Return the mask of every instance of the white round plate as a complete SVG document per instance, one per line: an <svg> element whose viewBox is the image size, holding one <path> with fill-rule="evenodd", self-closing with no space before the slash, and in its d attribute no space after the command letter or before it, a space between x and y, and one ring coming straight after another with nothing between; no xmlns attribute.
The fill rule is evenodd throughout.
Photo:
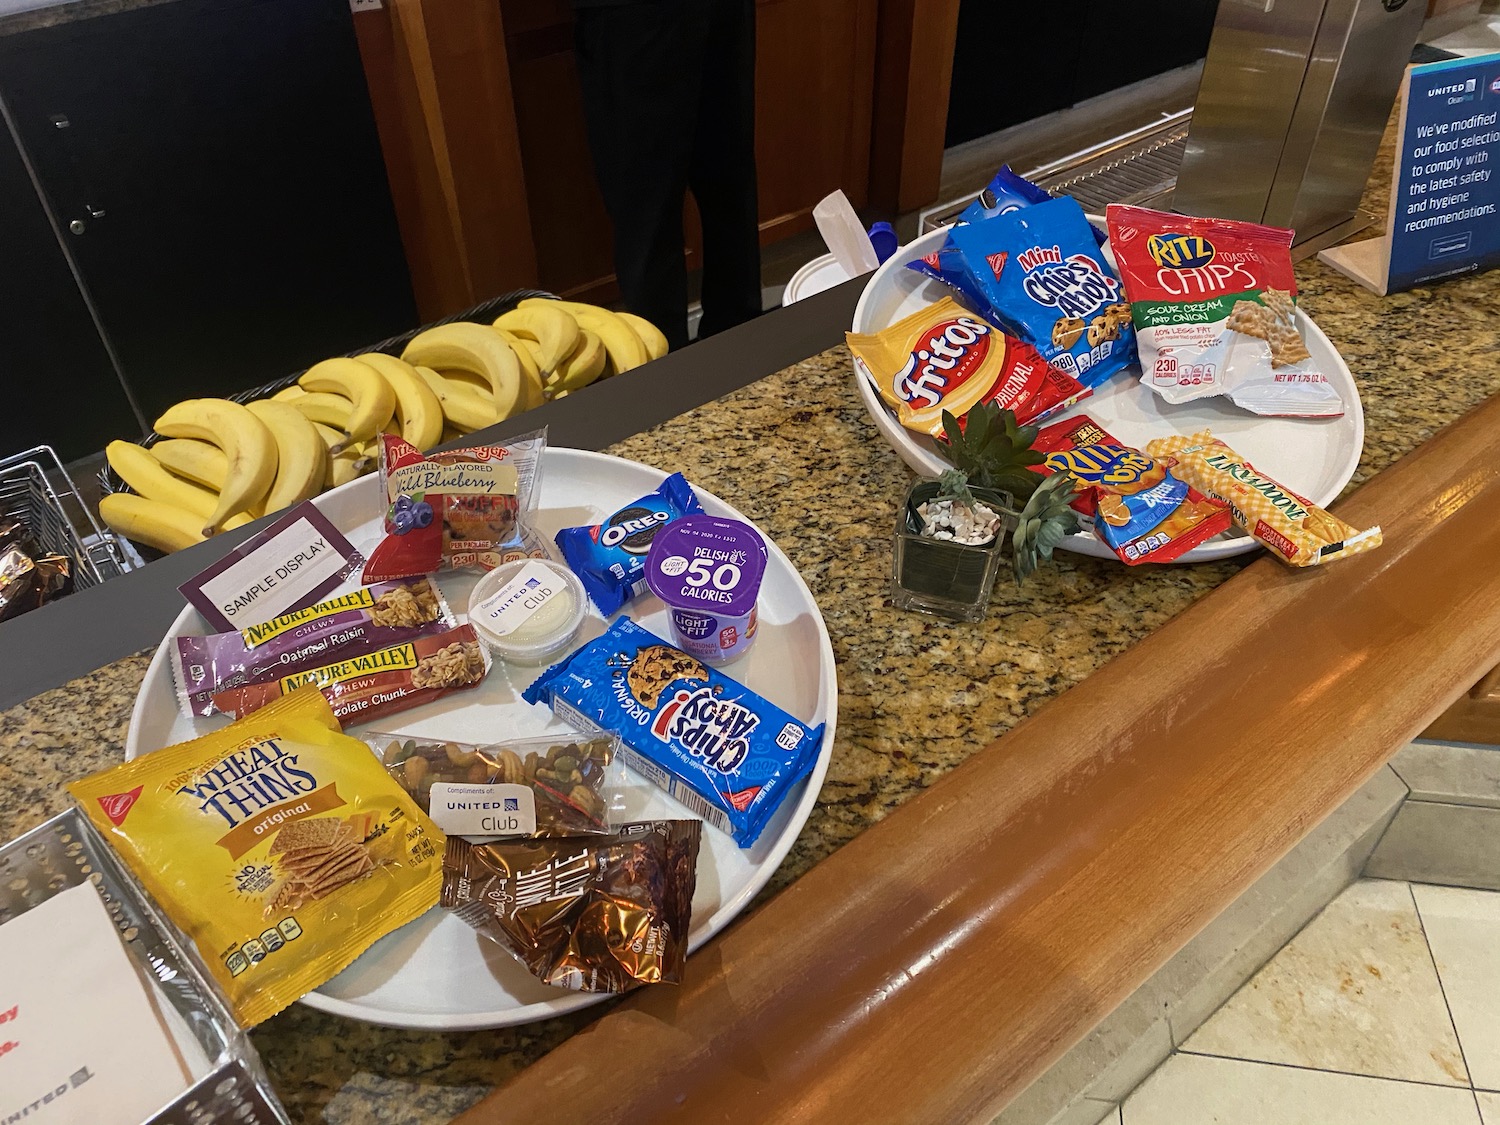
<svg viewBox="0 0 1500 1125"><path fill-rule="evenodd" d="M783 552L763 533L770 556L759 601L760 635L750 653L725 671L810 726L825 724L819 756L809 775L792 788L753 849L743 850L715 827L704 825L689 944L693 950L725 927L763 887L788 852L813 806L829 764L837 711L836 671L829 636L812 594ZM309 1007L386 1026L457 1030L519 1025L584 1007L607 997L544 986L499 946L438 908L380 940L346 970L303 1000ZM481 743L566 729L545 706L526 705L519 696L541 670L497 662L480 687L349 730L358 737L366 729ZM534 525L550 538L561 527L593 524L659 485L667 474L655 468L596 453L548 448ZM147 671L127 733L127 759L226 726L226 718L191 719L178 710L167 653L173 638L209 631L199 613L190 606L179 615ZM373 474L318 497L317 504L357 547L368 552L380 535L378 481ZM687 809L632 772L627 813L632 820L689 818ZM477 573L441 573L439 586L462 621ZM623 611L660 636L669 633L665 609L647 593ZM745 520L736 510L703 489L695 489L707 513ZM604 620L591 608L578 645L604 632Z"/></svg>
<svg viewBox="0 0 1500 1125"><path fill-rule="evenodd" d="M783 305L788 305L832 288L849 280L849 276L831 252L810 260L795 273L785 286L783 296Z"/></svg>
<svg viewBox="0 0 1500 1125"><path fill-rule="evenodd" d="M1299 307L1298 326L1307 347L1346 404L1343 416L1317 419L1263 417L1238 408L1223 396L1172 405L1140 383L1140 369L1135 364L1114 376L1093 395L1044 424L1083 414L1090 416L1124 444L1140 449L1152 438L1174 433L1190 434L1206 428L1270 476L1321 506L1332 503L1355 473L1364 441L1364 414L1358 392L1345 362L1315 323ZM906 264L940 248L949 233L944 229L931 232L904 246L872 275L855 309L853 332L875 332L954 292L947 285L906 268ZM864 365L856 360L855 381L861 398L877 429L911 468L932 477L951 467L936 440L906 430L880 397ZM1181 555L1175 563L1192 563L1225 558L1258 549L1257 542L1234 527ZM1110 560L1118 556L1088 530L1064 537L1061 548ZM1091 216L1102 227L1103 218Z"/></svg>

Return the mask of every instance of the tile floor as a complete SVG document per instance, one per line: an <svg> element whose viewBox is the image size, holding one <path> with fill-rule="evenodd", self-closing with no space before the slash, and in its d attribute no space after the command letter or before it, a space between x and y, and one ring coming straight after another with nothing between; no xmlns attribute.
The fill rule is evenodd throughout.
<svg viewBox="0 0 1500 1125"><path fill-rule="evenodd" d="M1174 1052L1147 1080L1102 1119L1100 1125L1500 1125L1500 893L1368 879L1349 886Z"/></svg>

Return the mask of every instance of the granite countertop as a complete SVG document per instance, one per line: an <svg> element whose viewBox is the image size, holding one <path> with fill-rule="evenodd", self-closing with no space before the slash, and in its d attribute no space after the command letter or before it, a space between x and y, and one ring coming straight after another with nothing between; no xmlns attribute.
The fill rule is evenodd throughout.
<svg viewBox="0 0 1500 1125"><path fill-rule="evenodd" d="M838 735L825 787L806 827L766 894L773 893L1000 734L1238 571L1247 558L1209 565L1135 568L1060 552L1023 590L1002 577L985 622L962 626L893 610L887 595L895 515L912 476L878 436L853 390L849 355L841 345L609 448L612 453L684 473L760 522L797 565L819 603L832 638L840 676ZM1346 357L1362 393L1367 440L1352 490L1500 388L1500 274L1474 276L1386 298L1375 297L1315 261L1298 266L1303 304ZM382 1029L294 1006L256 1030L253 1038L294 1121L442 1123L601 1013L602 1007L522 1028L449 1034ZM10 838L66 807L63 782L119 761L133 701L151 654L146 651L0 713L0 806ZM1377 188L1368 202L1384 207Z"/></svg>

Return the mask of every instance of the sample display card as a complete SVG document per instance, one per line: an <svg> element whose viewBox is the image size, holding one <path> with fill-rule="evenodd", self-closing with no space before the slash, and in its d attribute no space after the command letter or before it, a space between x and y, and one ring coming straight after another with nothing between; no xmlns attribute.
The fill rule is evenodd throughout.
<svg viewBox="0 0 1500 1125"><path fill-rule="evenodd" d="M1500 265L1500 53L1411 66L1404 81L1387 231L1383 237L1323 250L1319 259L1381 295Z"/></svg>
<svg viewBox="0 0 1500 1125"><path fill-rule="evenodd" d="M87 883L65 890L0 926L0 1120L54 1125L144 1121L191 1085L190 1075L94 887Z"/></svg>

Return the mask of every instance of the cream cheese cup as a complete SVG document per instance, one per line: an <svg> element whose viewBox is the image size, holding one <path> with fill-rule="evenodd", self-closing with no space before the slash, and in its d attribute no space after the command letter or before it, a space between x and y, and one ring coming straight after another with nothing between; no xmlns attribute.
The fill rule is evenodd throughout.
<svg viewBox="0 0 1500 1125"><path fill-rule="evenodd" d="M737 659L751 649L757 630L757 600L768 557L763 539L753 528L742 522L709 515L684 516L658 531L647 556L646 583L668 609L672 642L685 652L711 665L722 665Z"/></svg>
<svg viewBox="0 0 1500 1125"><path fill-rule="evenodd" d="M543 664L569 647L579 631L586 613L587 601L581 582L566 566L548 559L526 558L501 564L478 581L471 596L468 613L470 623L495 654L508 662L518 664Z"/></svg>

